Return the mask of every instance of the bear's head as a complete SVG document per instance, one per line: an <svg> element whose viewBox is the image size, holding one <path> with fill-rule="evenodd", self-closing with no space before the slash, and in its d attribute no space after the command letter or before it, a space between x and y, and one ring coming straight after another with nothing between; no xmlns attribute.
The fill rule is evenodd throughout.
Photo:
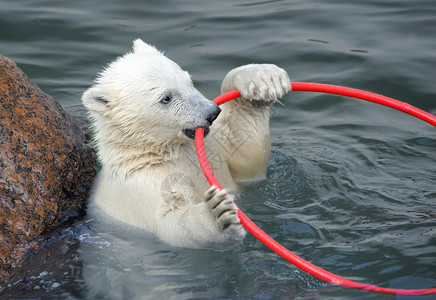
<svg viewBox="0 0 436 300"><path fill-rule="evenodd" d="M181 144L194 138L194 131L198 128L206 128L205 133L219 114L220 110L218 106L204 97L194 88L190 75L152 46L145 43L138 38L133 45L133 51L117 59L111 63L100 73L93 86L84 93L82 99L83 103L90 112L99 150L110 144L126 147L153 147L157 149L175 143Z"/></svg>

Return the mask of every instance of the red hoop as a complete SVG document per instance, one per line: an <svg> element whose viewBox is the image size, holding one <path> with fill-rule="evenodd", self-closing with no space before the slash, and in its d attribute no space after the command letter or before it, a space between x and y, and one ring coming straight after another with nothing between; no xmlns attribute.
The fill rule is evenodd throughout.
<svg viewBox="0 0 436 300"><path fill-rule="evenodd" d="M281 245L264 232L256 225L238 208L238 215L242 225L251 233L269 248L292 264L311 275L321 280L331 284L376 292L401 295L431 295L436 294L436 288L409 290L378 287L374 285L358 283L344 278L326 271L310 263L299 257ZM414 116L435 126L436 126L436 117L428 113L406 103L380 95L364 91L338 86L314 83L294 82L291 85L293 91L299 91L320 92L347 96L373 102L399 110ZM222 189L211 168L206 155L204 147L204 129L200 128L195 131L195 143L197 155L202 169L210 185ZM235 90L224 94L214 99L214 102L219 105L236 98L240 97L239 91Z"/></svg>

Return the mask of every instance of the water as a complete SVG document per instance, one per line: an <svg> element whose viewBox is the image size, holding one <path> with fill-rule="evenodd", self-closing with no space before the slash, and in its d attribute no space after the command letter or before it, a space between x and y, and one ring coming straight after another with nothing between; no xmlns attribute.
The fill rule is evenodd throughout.
<svg viewBox="0 0 436 300"><path fill-rule="evenodd" d="M104 65L131 48L132 40L138 37L155 45L192 74L197 88L210 98L218 96L221 80L231 68L253 62L275 63L288 71L292 80L337 84L368 90L402 100L436 115L436 35L436 6L434 1L307 1L199 1L98 1L2 0L0 4L0 52L14 60L42 89L57 99L68 112L85 120L85 111L80 102L81 95ZM283 99L284 106L275 106L271 122L273 147L267 180L243 187L238 204L252 220L286 247L317 265L349 279L395 288L426 288L436 286L436 171L436 128L407 115L377 105L335 96L295 92ZM252 299L395 299L391 296L329 286L292 267L249 235L241 246L228 251L178 249L162 244L152 236L120 225L101 227L85 217L65 226L54 233L49 244L19 269L9 285L2 289L3 298L116 299L189 299L193 298ZM419 299L436 299L430 296Z"/></svg>

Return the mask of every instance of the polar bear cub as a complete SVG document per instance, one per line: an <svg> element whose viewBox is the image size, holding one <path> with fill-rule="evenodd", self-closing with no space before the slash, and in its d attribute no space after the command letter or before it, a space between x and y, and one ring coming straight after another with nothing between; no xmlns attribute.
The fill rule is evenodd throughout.
<svg viewBox="0 0 436 300"><path fill-rule="evenodd" d="M235 245L244 238L245 232L238 218L233 196L228 192L236 187L235 182L259 178L265 175L270 150L269 111L271 105L290 90L290 81L286 71L272 64L248 65L237 68L228 73L222 84L222 93L238 88L242 98L224 104L221 108L206 98L194 88L190 75L154 47L138 39L133 42L133 50L111 63L99 74L94 85L83 94L82 101L89 111L94 131L98 157L103 167L94 183L90 207L91 213L101 211L111 217L152 232L165 242L177 246L197 248L224 248ZM205 143L206 151L217 178L226 189L221 191L214 187L209 187L197 161L194 144L194 133L196 128L205 128Z"/></svg>

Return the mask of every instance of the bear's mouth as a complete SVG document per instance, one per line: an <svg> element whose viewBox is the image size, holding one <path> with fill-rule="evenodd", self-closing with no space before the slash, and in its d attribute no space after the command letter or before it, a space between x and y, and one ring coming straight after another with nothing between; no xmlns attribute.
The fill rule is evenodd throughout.
<svg viewBox="0 0 436 300"><path fill-rule="evenodd" d="M193 129L184 129L183 132L187 137L194 140L195 138L195 133L196 129L199 129L197 128ZM209 127L205 127L207 128L204 128L204 137L206 137L210 131ZM204 127L200 127L198 128L202 128Z"/></svg>

